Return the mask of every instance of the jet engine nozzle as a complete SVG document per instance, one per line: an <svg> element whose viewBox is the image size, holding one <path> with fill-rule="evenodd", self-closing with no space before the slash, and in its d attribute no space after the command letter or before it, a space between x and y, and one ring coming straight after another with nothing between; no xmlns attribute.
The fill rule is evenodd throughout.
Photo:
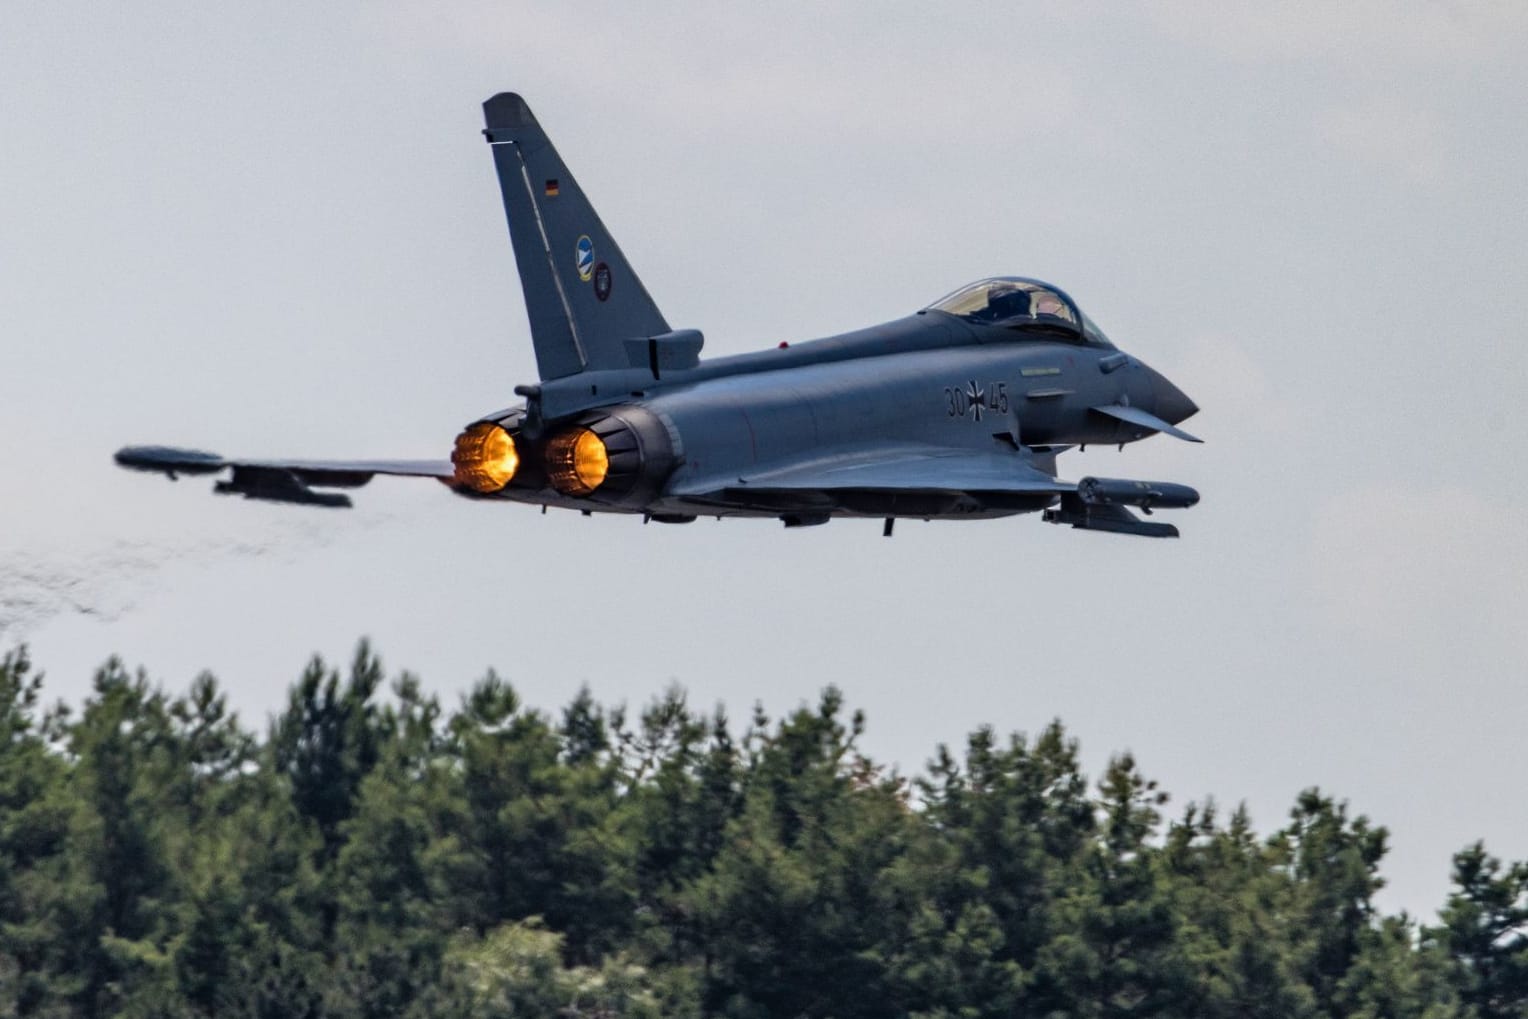
<svg viewBox="0 0 1528 1019"><path fill-rule="evenodd" d="M1149 511L1155 508L1188 508L1199 502L1199 493L1189 486L1176 483L1085 477L1078 482L1078 496L1083 503L1090 505L1136 506Z"/></svg>
<svg viewBox="0 0 1528 1019"><path fill-rule="evenodd" d="M548 479L553 488L564 495L584 496L593 492L603 484L609 474L610 464L609 451L601 437L589 428L579 427L555 435L547 444L545 458Z"/></svg>
<svg viewBox="0 0 1528 1019"><path fill-rule="evenodd" d="M456 483L471 490L485 494L500 491L513 479L519 466L519 458L513 437L501 425L491 422L479 422L470 426L457 436L451 457L454 468L454 479Z"/></svg>
<svg viewBox="0 0 1528 1019"><path fill-rule="evenodd" d="M678 434L655 413L639 406L617 406L589 412L560 427L551 428L543 456L547 484L560 494L615 505L641 505L655 493L672 470L678 458Z"/></svg>

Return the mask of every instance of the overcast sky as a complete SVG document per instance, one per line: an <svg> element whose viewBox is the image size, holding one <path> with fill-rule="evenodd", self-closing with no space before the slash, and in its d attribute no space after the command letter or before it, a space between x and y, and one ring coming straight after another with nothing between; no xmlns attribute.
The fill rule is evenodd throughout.
<svg viewBox="0 0 1528 1019"><path fill-rule="evenodd" d="M869 715L868 751L909 771L980 723L1032 732L1059 716L1081 740L1091 770L1127 747L1176 799L1246 800L1261 831L1277 828L1300 788L1318 784L1394 832L1386 906L1429 915L1444 900L1451 852L1479 837L1499 856L1528 858L1522 732L1528 712L1528 411L1528 209L1521 168L1528 160L1528 9L1519 4L1125 5L707 5L659 15L629 4L480 4L4 4L0 27L0 646L29 641L55 695L77 699L112 652L178 690L210 668L249 722L262 725L313 652L344 662L361 635L449 701L492 665L536 705L555 710L587 682L600 700L638 704L678 681L700 707L788 709L835 682ZM795 531L743 521L673 527L459 500L432 482L378 479L344 513L212 498L205 478L171 483L111 466L118 445L162 441L237 455L442 457L458 428L536 376L524 311L481 119L481 100L510 88L524 94L673 326L703 329L708 357L820 336L906 314L972 278L1026 274L1058 282L1123 347L1175 380L1204 410L1188 424L1205 446L1165 439L1062 457L1062 472L1179 480L1202 490L1175 543L1075 532L1024 519L903 525L889 542L872 520Z"/></svg>

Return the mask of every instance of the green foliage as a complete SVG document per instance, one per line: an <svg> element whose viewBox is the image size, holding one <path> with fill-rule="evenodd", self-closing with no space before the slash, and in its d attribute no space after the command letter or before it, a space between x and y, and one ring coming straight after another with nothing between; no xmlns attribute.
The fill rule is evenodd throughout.
<svg viewBox="0 0 1528 1019"><path fill-rule="evenodd" d="M1160 861L1173 890L1178 922L1178 940L1186 963L1195 974L1195 1014L1210 1017L1255 1017L1298 1019L1318 1015L1314 992L1299 973L1292 945L1305 934L1288 909L1293 887L1286 872L1275 865L1273 850L1254 836L1246 809L1238 807L1225 827L1219 826L1214 804L1190 806L1168 831Z"/></svg>
<svg viewBox="0 0 1528 1019"><path fill-rule="evenodd" d="M1503 1019L1522 1016L1528 1009L1528 862L1506 866L1486 852L1482 843L1477 842L1454 855L1453 878L1455 888L1439 917L1440 925L1427 931L1427 943L1446 954L1455 987L1479 1019Z"/></svg>
<svg viewBox="0 0 1528 1019"><path fill-rule="evenodd" d="M1181 1013L1191 1000L1189 978L1169 883L1162 878L1160 860L1150 841L1157 831L1165 795L1139 774L1131 755L1113 758L1097 790L1101 825L1097 837L1078 854L1066 888L1053 904L1053 935L1038 955L1037 996L1047 1009L1085 1016L1148 1016Z"/></svg>
<svg viewBox="0 0 1528 1019"><path fill-rule="evenodd" d="M662 978L620 954L610 955L600 967L565 966L566 945L563 936L547 929L538 916L499 927L481 937L466 935L455 938L448 951L440 993L429 1002L431 1015L450 1014L478 1017L560 1016L565 1017L627 1017L645 1019L698 1015L693 987Z"/></svg>
<svg viewBox="0 0 1528 1019"><path fill-rule="evenodd" d="M1313 1019L1503 1019L1528 1012L1528 863L1504 864L1476 843L1454 857L1454 890L1432 926L1376 909L1387 832L1316 789L1301 793L1283 829L1261 838L1243 808L1223 819L1214 804L1191 804L1166 821L1167 797L1128 754L1115 757L1095 784L1080 769L1078 745L1056 721L1032 739L979 728L958 755L943 747L910 783L860 752L864 723L835 688L776 722L759 711L737 732L722 711L698 713L672 688L635 713L600 706L586 689L556 715L525 708L512 685L490 672L450 711L408 674L387 683L381 660L363 642L345 675L314 659L263 739L240 724L212 676L199 676L179 698L111 660L77 710L42 706L42 681L22 648L0 658L0 1016L345 1017L445 1016L1174 1017Z"/></svg>
<svg viewBox="0 0 1528 1019"><path fill-rule="evenodd" d="M708 871L693 881L682 900L703 944L708 1008L738 1015L885 1015L889 1004L886 967L877 950L890 933L898 912L888 877L918 828L898 780L882 777L854 748L864 722L857 714L846 727L840 719L841 695L830 687L816 711L802 708L769 733L759 726L750 734L751 756L740 813L725 826L723 844Z"/></svg>

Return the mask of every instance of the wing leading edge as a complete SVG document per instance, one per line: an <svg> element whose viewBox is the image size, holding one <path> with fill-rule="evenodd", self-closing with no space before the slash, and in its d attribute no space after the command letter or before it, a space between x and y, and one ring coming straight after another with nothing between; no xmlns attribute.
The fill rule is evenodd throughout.
<svg viewBox="0 0 1528 1019"><path fill-rule="evenodd" d="M342 493L314 491L319 488L355 488L364 485L375 475L434 478L445 482L453 478L453 466L449 460L350 460L344 461L252 459L230 459L205 451L161 446L126 447L115 454L116 463L126 468L164 474L174 480L180 475L215 474L231 467L231 477L215 484L214 491L220 494L236 494L259 500L336 507L350 507L350 498Z"/></svg>

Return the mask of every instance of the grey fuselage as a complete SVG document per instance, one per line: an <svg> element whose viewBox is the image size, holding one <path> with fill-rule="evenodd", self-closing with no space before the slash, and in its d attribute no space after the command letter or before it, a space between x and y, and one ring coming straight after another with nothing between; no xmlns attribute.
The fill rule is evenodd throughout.
<svg viewBox="0 0 1528 1019"><path fill-rule="evenodd" d="M660 422L672 455L661 476L626 499L567 499L543 486L510 486L499 497L585 509L636 512L679 518L696 515L777 515L792 508L774 499L751 505L746 498L697 498L678 493L726 489L747 473L802 459L830 461L840 450L895 449L923 446L985 450L1128 443L1155 432L1090 410L1103 405L1127 403L1176 423L1197 409L1174 385L1143 363L1109 345L1040 329L1014 329L972 324L938 310L927 310L882 325L791 346L710 360L672 371L645 367L580 374L516 390L529 398L527 408L486 416L485 420L512 420L530 434L595 411L637 407ZM1041 509L1054 500L1048 497L980 507L956 499L894 505L845 499L820 509L832 516L998 516Z"/></svg>

